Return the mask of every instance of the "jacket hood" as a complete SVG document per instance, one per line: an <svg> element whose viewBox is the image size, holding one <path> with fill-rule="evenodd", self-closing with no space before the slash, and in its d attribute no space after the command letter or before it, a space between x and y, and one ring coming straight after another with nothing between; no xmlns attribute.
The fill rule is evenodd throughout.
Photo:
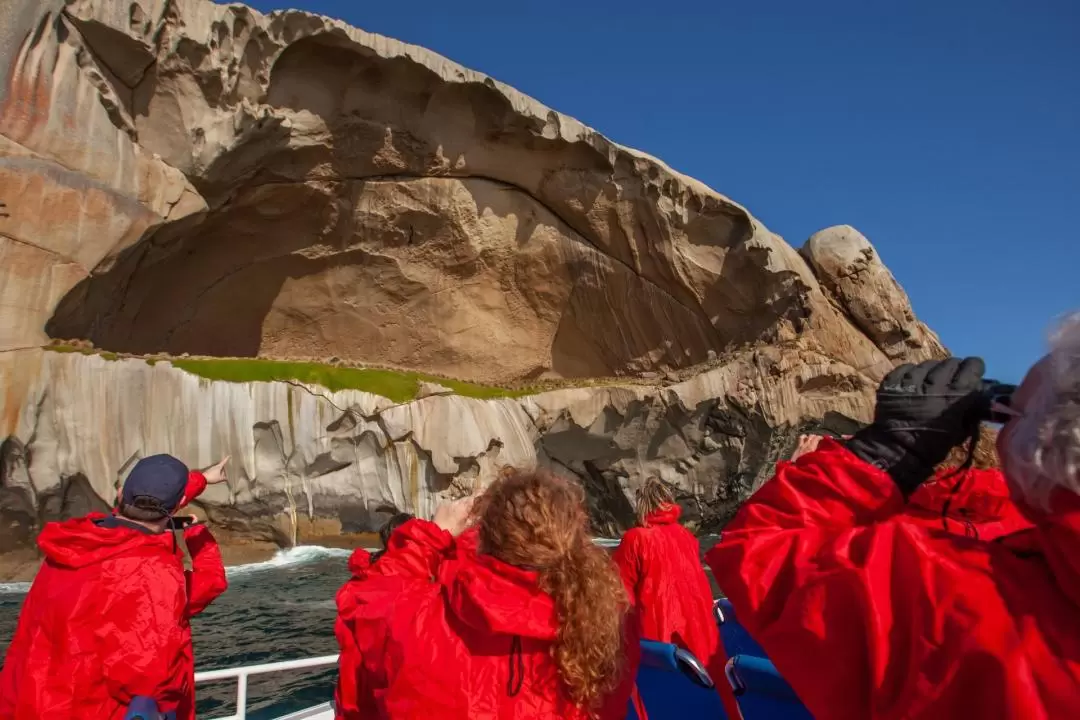
<svg viewBox="0 0 1080 720"><path fill-rule="evenodd" d="M680 506L676 504L668 504L662 506L655 511L646 516L646 526L661 525L672 524L678 522L682 511Z"/></svg>
<svg viewBox="0 0 1080 720"><path fill-rule="evenodd" d="M40 549L50 561L57 565L70 568L79 568L96 564L122 554L159 547L167 553L172 554L175 540L170 533L148 534L129 528L105 528L95 524L96 520L107 518L104 514L95 513L84 517L65 521L48 523L41 532L37 541Z"/></svg>
<svg viewBox="0 0 1080 720"><path fill-rule="evenodd" d="M372 561L372 554L367 550L362 548L358 548L353 551L348 560L348 568L353 577L360 578L366 577Z"/></svg>
<svg viewBox="0 0 1080 720"><path fill-rule="evenodd" d="M460 558L441 564L439 572L450 611L468 625L483 631L554 641L558 628L557 612L553 599L539 587L539 573L509 565L491 556L480 555Z"/></svg>

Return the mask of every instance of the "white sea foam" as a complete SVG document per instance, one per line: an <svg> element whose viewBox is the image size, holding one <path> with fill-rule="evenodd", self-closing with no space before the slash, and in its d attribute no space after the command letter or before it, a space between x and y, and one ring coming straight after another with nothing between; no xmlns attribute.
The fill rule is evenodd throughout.
<svg viewBox="0 0 1080 720"><path fill-rule="evenodd" d="M24 594L29 591L31 583L27 582L15 582L13 583L0 583L0 594Z"/></svg>
<svg viewBox="0 0 1080 720"><path fill-rule="evenodd" d="M312 545L303 545L286 549L278 550L270 560L225 568L227 576L245 575L249 573L275 569L309 563L328 558L348 558L353 550L342 548L330 548Z"/></svg>

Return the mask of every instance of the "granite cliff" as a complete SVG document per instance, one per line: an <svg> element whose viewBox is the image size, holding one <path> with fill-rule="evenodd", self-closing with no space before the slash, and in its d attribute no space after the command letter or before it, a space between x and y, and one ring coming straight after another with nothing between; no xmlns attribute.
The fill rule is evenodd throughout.
<svg viewBox="0 0 1080 720"><path fill-rule="evenodd" d="M825 422L841 430L868 417L873 386L893 363L943 354L936 336L915 318L908 299L866 239L849 226L823 229L798 252L738 204L640 151L617 145L580 122L429 51L296 10L269 14L203 0L11 0L0 28L0 417L0 549L27 545L42 521L110 503L127 463L138 455L168 450L197 466L229 451L239 464L228 486L208 492L203 508L218 525L281 542L372 527L382 506L427 511L438 497L484 482L495 464L552 463L586 483L599 529L613 532L629 520L627 494L649 472L675 482L704 525L720 523L801 428ZM339 358L501 386L607 380L518 398L475 399L443 394L399 404L373 394L294 383L212 383L163 364L42 351L51 338L81 338L109 351L143 354Z"/></svg>

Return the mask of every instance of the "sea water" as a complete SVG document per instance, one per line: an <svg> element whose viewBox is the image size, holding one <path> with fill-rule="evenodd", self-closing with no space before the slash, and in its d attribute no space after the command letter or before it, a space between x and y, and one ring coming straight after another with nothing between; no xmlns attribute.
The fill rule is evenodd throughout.
<svg viewBox="0 0 1080 720"><path fill-rule="evenodd" d="M335 654L339 651L333 630L336 613L334 594L348 578L347 562L348 550L307 546L280 551L269 561L228 568L229 589L192 622L197 671ZM248 692L248 718L266 720L331 700L336 679L336 666L322 669L291 671L250 678ZM202 718L227 717L235 712L236 680L197 685L197 717ZM0 646L5 651L12 637L28 583L0 584ZM613 549L619 541L600 539L597 544ZM717 538L702 538L702 549L710 548Z"/></svg>

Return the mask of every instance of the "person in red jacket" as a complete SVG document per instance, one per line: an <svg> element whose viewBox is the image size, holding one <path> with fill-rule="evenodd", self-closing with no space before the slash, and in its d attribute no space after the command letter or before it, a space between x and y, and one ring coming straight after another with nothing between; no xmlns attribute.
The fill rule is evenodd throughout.
<svg viewBox="0 0 1080 720"><path fill-rule="evenodd" d="M177 521L171 516L192 489L225 479L223 463L194 478L180 461L166 454L140 459L126 479L117 515L96 514L46 525L37 541L45 559L28 593L0 675L0 720L57 720L75 718L120 720L134 696L153 697L163 712L174 711L179 720L194 718L194 666L189 620L225 590L227 584L218 546L206 526L195 522L183 530L193 569L185 573L182 552L171 529Z"/></svg>
<svg viewBox="0 0 1080 720"><path fill-rule="evenodd" d="M900 366L879 387L874 423L845 443L828 440L765 484L739 511L706 558L742 621L818 720L960 718L1045 720L1075 716L1080 701L1080 319L1069 323L1049 356L1033 367L1012 399L1011 417L999 436L998 446L1011 494L1035 525L989 542L912 522L905 517L906 501L986 413L988 401L981 391L984 364L977 358Z"/></svg>
<svg viewBox="0 0 1080 720"><path fill-rule="evenodd" d="M393 531L412 518L411 514L397 513L390 518L378 532L384 549L373 553L363 548L356 548L349 558L348 565L351 577L339 590L335 599L338 612L335 622L335 634L340 648L338 680L335 692L335 717L339 720L360 720L377 716L370 681L365 682L365 668L355 637L355 626L352 614L357 605L357 596L372 564L382 555Z"/></svg>
<svg viewBox="0 0 1080 720"><path fill-rule="evenodd" d="M354 617L357 643L362 657L378 659L371 669L378 717L394 720L491 720L624 719L640 655L639 633L617 571L607 554L591 542L581 487L542 471L530 473L506 473L471 506L472 498L440 506L432 522L414 518L393 533L388 548L361 585ZM473 519L478 526L474 537L459 545L456 539Z"/></svg>
<svg viewBox="0 0 1080 720"><path fill-rule="evenodd" d="M339 645L338 677L334 698L335 717L339 720L356 720L375 716L372 706L360 707L361 700L371 698L370 694L362 692L362 659L356 643L352 617L356 602L356 594L359 585L366 577L371 564L372 553L362 548L356 548L350 556L348 566L351 577L339 590L335 598L338 613L335 620L334 632Z"/></svg>
<svg viewBox="0 0 1080 720"><path fill-rule="evenodd" d="M643 638L677 645L692 652L707 668L730 714L737 706L724 674L726 655L720 642L718 625L713 612L712 591L700 558L700 549L697 539L679 523L681 509L666 486L657 478L649 478L636 494L637 526L625 532L613 557L640 618Z"/></svg>

